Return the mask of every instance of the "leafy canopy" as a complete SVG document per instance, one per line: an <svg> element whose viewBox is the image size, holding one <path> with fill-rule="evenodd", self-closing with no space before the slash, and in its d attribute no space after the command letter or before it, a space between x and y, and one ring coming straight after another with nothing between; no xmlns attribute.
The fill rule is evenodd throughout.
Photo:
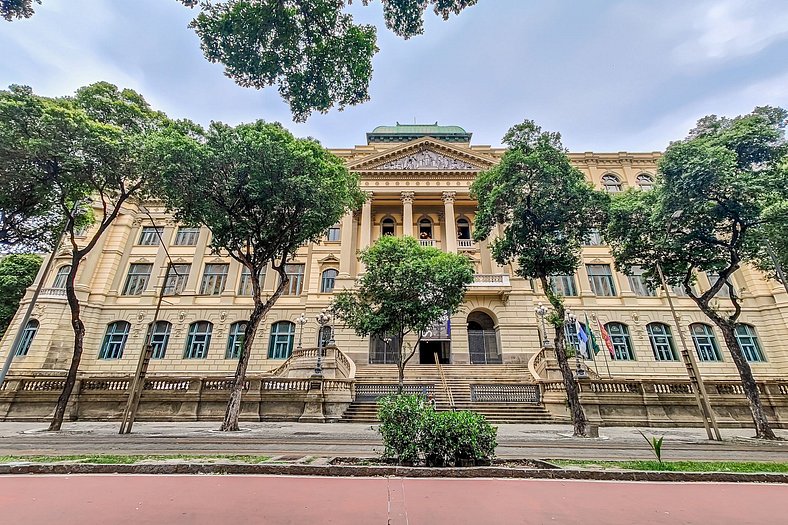
<svg viewBox="0 0 788 525"><path fill-rule="evenodd" d="M688 138L671 144L659 164L661 182L650 192L627 191L613 200L607 235L618 266L626 272L634 265L644 267L646 277L656 282L655 263L660 261L669 284L683 285L691 297L697 297L689 285L697 271L719 274L721 279L698 298L707 303L724 285L728 277L745 262L768 267L763 242L770 232L779 232L788 225L788 172L785 161L788 150L785 139L786 112L779 108L755 108L752 113L731 119L712 116L701 119Z"/></svg>
<svg viewBox="0 0 788 525"><path fill-rule="evenodd" d="M571 164L561 141L560 133L544 132L533 121L527 120L509 129L503 140L509 147L498 165L480 174L472 186L471 192L478 202L474 237L478 240L486 239L498 225L503 226L503 234L491 242L491 254L500 265L515 261L519 264L518 273L527 278L573 273L579 264L582 243L592 229L602 222L608 198L606 194L596 191Z"/></svg>
<svg viewBox="0 0 788 525"><path fill-rule="evenodd" d="M344 107L361 103L369 99L369 87L372 71L372 59L377 51L375 26L356 23L346 9L351 0L177 0L189 7L200 7L200 12L190 24L199 37L204 55L211 62L224 64L226 75L243 87L261 88L277 85L280 94L290 105L294 120L304 122L313 111L326 113L333 106ZM424 33L424 13L430 5L444 20L475 4L478 0L381 0L386 26L405 39ZM40 4L40 0L0 0L0 14L7 20L33 16L33 1ZM370 0L362 0L362 5L368 5Z"/></svg>
<svg viewBox="0 0 788 525"><path fill-rule="evenodd" d="M212 231L212 245L215 250L223 249L248 266L260 269L270 261L287 259L303 244L316 241L350 209L359 206L363 199L356 176L348 172L341 160L310 139L298 139L278 124L259 121L234 127L215 122L205 131L193 136L174 129L168 130L157 138L156 163L160 168L159 187L167 204L180 221L204 224Z"/></svg>
<svg viewBox="0 0 788 525"><path fill-rule="evenodd" d="M11 254L0 260L0 338L4 334L12 319L26 290L33 282L42 261L40 256L33 254Z"/></svg>
<svg viewBox="0 0 788 525"><path fill-rule="evenodd" d="M361 336L398 336L400 343L405 335L414 331L424 331L444 315L455 313L462 303L467 286L473 282L474 274L471 262L463 255L443 252L433 247L422 247L417 240L411 237L399 238L385 235L369 248L361 252L359 258L367 269L359 279L355 290L337 292L332 308L337 316Z"/></svg>

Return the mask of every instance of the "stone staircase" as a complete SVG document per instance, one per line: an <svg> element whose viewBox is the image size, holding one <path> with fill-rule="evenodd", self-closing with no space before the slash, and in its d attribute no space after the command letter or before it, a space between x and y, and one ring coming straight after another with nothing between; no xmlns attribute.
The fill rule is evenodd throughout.
<svg viewBox="0 0 788 525"><path fill-rule="evenodd" d="M442 367L457 410L471 410L483 414L491 423L548 423L554 421L542 405L533 401L524 401L522 389L530 389L536 386L532 381L527 365L459 365L455 364ZM438 410L450 410L451 406L437 367L433 365L408 365L405 370L405 385L430 385ZM357 393L360 385L397 385L397 369L395 365L359 365L356 372ZM360 399L350 404L341 421L372 423L377 422L375 401L368 399ZM515 385L509 395L501 395L501 385ZM472 399L472 385L476 392L476 398ZM414 390L421 393L424 389L419 386Z"/></svg>

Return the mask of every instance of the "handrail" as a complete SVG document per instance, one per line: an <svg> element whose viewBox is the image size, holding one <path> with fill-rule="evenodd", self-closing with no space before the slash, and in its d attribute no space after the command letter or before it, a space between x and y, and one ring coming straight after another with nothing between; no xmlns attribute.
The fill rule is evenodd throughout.
<svg viewBox="0 0 788 525"><path fill-rule="evenodd" d="M446 392L449 402L451 410L455 410L455 405L453 397L451 390L448 385L444 372L439 359L438 353L434 351L434 360L438 370L445 393Z"/></svg>

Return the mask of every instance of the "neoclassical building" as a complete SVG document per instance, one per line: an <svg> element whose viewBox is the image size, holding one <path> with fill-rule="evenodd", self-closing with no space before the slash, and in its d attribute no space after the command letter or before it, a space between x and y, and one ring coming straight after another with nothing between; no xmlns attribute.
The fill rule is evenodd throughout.
<svg viewBox="0 0 788 525"><path fill-rule="evenodd" d="M334 291L352 286L361 269L356 254L383 235L415 236L422 244L469 255L476 267L476 277L459 312L430 330L412 364L433 364L436 352L442 363L524 365L540 347L540 323L534 309L546 300L536 283L517 276L512 266L500 267L490 256L486 243L472 241L475 206L468 189L478 173L495 165L505 150L471 143L471 134L458 126L400 125L378 127L366 134L367 144L333 151L360 177L361 188L370 196L361 209L347 215L318 243L302 247L287 267L291 278L285 293L262 324L249 367L251 375L278 367L298 343L314 347L319 335L314 315L330 305ZM181 227L155 202L129 204L82 265L76 283L87 331L81 371L92 376L132 374L151 322L161 286L166 291L159 320L152 328L154 351L148 374L220 376L234 373L243 324L252 306L249 277L235 260L209 251L210 234L206 229ZM675 326L663 291L648 288L637 274L629 276L616 272L608 249L597 234L589 237L576 275L555 276L553 283L573 312L596 331L598 320L605 325L615 344L614 358L601 353L585 364L601 376L656 378L687 377L678 355L681 335L693 346L704 377L736 379L736 370L718 332L689 299L672 289L682 326ZM788 370L788 295L778 283L747 267L733 276L743 303L739 341L758 379L783 378ZM51 273L40 276L45 286L13 359L11 374L31 376L63 373L71 356L72 335L64 290L68 253L55 253ZM570 153L571 162L596 186L612 193L632 187L650 190L660 153L584 153ZM386 342L356 337L351 330L336 326L335 342L360 368L392 361ZM1 346L5 356L32 291L31 287ZM264 291L272 293L277 275L269 271L264 280ZM699 275L697 286L706 288L715 276ZM303 312L310 321L301 327L296 321Z"/></svg>

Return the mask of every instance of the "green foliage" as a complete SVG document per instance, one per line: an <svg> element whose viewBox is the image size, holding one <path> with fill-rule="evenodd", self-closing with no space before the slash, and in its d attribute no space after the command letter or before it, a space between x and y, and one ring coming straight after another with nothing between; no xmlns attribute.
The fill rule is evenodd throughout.
<svg viewBox="0 0 788 525"><path fill-rule="evenodd" d="M381 423L379 429L384 441L384 456L397 459L400 463L414 463L418 461L420 452L419 441L427 411L433 410L428 407L421 396L415 395L385 396L378 401L378 417Z"/></svg>
<svg viewBox="0 0 788 525"><path fill-rule="evenodd" d="M638 430L641 435L646 441L649 445L658 462L661 464L662 462L662 449L664 436L657 438L654 435L650 438L645 435L642 431Z"/></svg>
<svg viewBox="0 0 788 525"><path fill-rule="evenodd" d="M0 14L5 20L10 21L16 18L29 18L34 14L33 3L41 4L41 0L0 0Z"/></svg>
<svg viewBox="0 0 788 525"><path fill-rule="evenodd" d="M572 165L560 141L560 134L542 131L533 121L526 120L510 129L503 141L510 147L504 154L499 164L478 176L470 190L478 202L474 237L479 241L487 238L498 224L504 227L503 235L492 241L490 249L498 264L517 263L519 274L527 278L540 278L558 274L571 274L578 268L581 247L590 230L599 226L603 221L608 199L606 194L596 191Z"/></svg>
<svg viewBox="0 0 788 525"><path fill-rule="evenodd" d="M0 259L0 338L4 334L17 309L27 287L31 285L42 262L42 258L34 254L12 254Z"/></svg>
<svg viewBox="0 0 788 525"><path fill-rule="evenodd" d="M361 252L359 258L366 268L354 290L344 290L336 293L332 308L337 317L361 336L394 337L393 342L400 345L400 363L404 365L410 357L403 354L402 346L405 336L410 333L423 331L446 314L454 314L462 303L467 286L474 281L474 273L471 263L465 256L441 251L431 247L422 247L417 240L411 237L399 238L385 235L369 248Z"/></svg>
<svg viewBox="0 0 788 525"><path fill-rule="evenodd" d="M762 462L718 461L644 461L640 460L626 461L594 461L572 460L549 460L558 465L617 469L657 471L692 472L728 472L751 473L788 473L788 463Z"/></svg>
<svg viewBox="0 0 788 525"><path fill-rule="evenodd" d="M661 261L668 284L683 286L690 296L706 305L725 284L729 276L745 262L770 267L762 240L787 227L788 171L786 164L787 145L784 135L786 113L781 108L755 108L752 113L732 119L710 116L700 120L687 139L672 143L660 161L660 183L650 192L629 191L617 196L611 206L607 237L618 267L627 273L635 265L642 267L652 284L656 284L656 262ZM722 277L712 288L702 294L696 294L690 287L697 272L717 273ZM736 309L739 298L731 297L731 305ZM737 311L727 320L733 324L738 316Z"/></svg>
<svg viewBox="0 0 788 525"><path fill-rule="evenodd" d="M428 466L460 465L467 463L485 462L492 459L497 445L497 428L489 424L483 416L469 411L445 412L436 412L421 396L413 395L386 396L380 400L378 414L381 424L379 429L384 439L384 456L397 459L401 463L415 463L421 460Z"/></svg>

